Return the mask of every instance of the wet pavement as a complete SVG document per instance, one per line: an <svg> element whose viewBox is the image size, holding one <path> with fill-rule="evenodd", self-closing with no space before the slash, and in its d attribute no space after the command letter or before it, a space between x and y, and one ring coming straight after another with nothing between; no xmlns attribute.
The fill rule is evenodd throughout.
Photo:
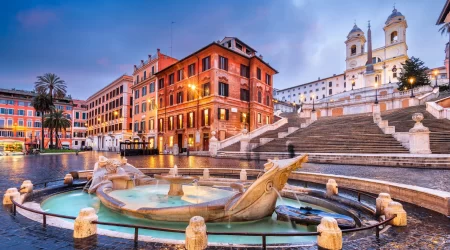
<svg viewBox="0 0 450 250"><path fill-rule="evenodd" d="M0 249L134 249L134 243L130 240L100 236L96 239L85 240L81 242L73 242L72 231L53 227L42 228L41 224L30 220L20 215L14 217L4 207L0 214L0 220L3 224L0 228ZM403 204L408 214L408 226L404 228L391 228L377 240L372 236L353 241L344 241L344 249L450 249L450 219L434 212L407 204ZM9 156L0 158L0 191L2 195L7 188L19 186L23 180L28 179L35 183L61 178L67 173L75 170L92 169L99 155L114 157L119 155L112 153L87 152L78 156L74 155ZM391 181L450 191L450 170L435 170L357 166L314 164L307 163L301 171L345 175ZM204 157L142 156L128 157L129 163L141 168L170 167L176 164L180 167L257 168L262 169L264 162L215 159ZM137 248L142 249L180 249L182 246L140 242ZM301 249L316 249L316 246L300 248ZM230 247L219 249L231 249Z"/></svg>

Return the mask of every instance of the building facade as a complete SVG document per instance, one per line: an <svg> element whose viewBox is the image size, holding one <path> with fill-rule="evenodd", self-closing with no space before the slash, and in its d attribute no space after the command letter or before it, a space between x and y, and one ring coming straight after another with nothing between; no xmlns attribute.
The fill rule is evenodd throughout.
<svg viewBox="0 0 450 250"><path fill-rule="evenodd" d="M401 68L401 63L408 59L406 37L407 22L404 16L394 8L392 12L388 17L383 28L385 45L379 48L372 49L372 32L369 25L367 33L367 40L365 33L355 24L347 36L345 41L346 59L346 67L343 74L338 74L311 82L305 83L288 88L278 90L275 96L278 100L296 103L304 102L311 102L313 99L318 100L326 98L330 96L355 89L378 86L392 82L397 82Z"/></svg>
<svg viewBox="0 0 450 250"><path fill-rule="evenodd" d="M72 126L72 139L71 148L74 149L80 149L84 148L85 145L86 147L87 125L87 106L86 101L80 100L73 100L72 103L73 103Z"/></svg>
<svg viewBox="0 0 450 250"><path fill-rule="evenodd" d="M133 76L123 75L118 78L85 100L88 107L87 114L87 132L88 136L86 140L86 144L95 150L118 151L120 146L120 142L132 141L132 119L133 113L132 106L133 100L131 87L133 83Z"/></svg>
<svg viewBox="0 0 450 250"><path fill-rule="evenodd" d="M166 152L187 149L201 151L208 151L212 131L217 132L216 136L220 141L241 132L243 128L253 130L266 124L273 122L273 75L279 73L263 60L262 56L256 56L256 51L235 37L226 37L222 41L214 42L206 46L155 74L158 79L158 120L157 127L159 135L158 147Z"/></svg>
<svg viewBox="0 0 450 250"><path fill-rule="evenodd" d="M42 142L41 139L42 115L34 109L31 104L33 99L37 94L32 91L27 91L11 89L0 89L0 151L4 151L23 152L32 148L40 148ZM73 105L72 100L68 98L54 100L55 109L64 111L70 119L73 115ZM65 146L70 146L72 143L72 127L64 131L60 132L58 136L59 143L58 147ZM46 128L44 131L44 147L48 148L50 137ZM53 133L53 143L56 143L55 135Z"/></svg>
<svg viewBox="0 0 450 250"><path fill-rule="evenodd" d="M133 75L133 86L131 87L133 94L133 116L132 120L133 128L133 141L148 142L150 148L157 148L157 137L158 135L156 125L158 114L157 110L158 100L157 78L156 75L157 72L176 62L177 60L161 53L158 48L156 55L149 55L147 60L141 60L139 66L135 65Z"/></svg>

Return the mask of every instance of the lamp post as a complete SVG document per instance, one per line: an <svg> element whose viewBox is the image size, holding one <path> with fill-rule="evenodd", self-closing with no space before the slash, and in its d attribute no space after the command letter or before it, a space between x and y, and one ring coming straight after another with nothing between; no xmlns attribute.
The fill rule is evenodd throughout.
<svg viewBox="0 0 450 250"><path fill-rule="evenodd" d="M376 95L375 96L375 100L374 104L378 104L377 93L378 86L378 82L376 80L375 85Z"/></svg>
<svg viewBox="0 0 450 250"><path fill-rule="evenodd" d="M315 95L313 92L312 96L313 102L313 107L312 112L315 112L315 104L314 106L315 102L314 104L315 99L314 101L315 97Z"/></svg>
<svg viewBox="0 0 450 250"><path fill-rule="evenodd" d="M433 72L435 79L435 84L434 88L437 88L438 86L437 80L438 70L437 69L433 71Z"/></svg>
<svg viewBox="0 0 450 250"><path fill-rule="evenodd" d="M303 104L305 96L303 95L305 94L301 94L300 97L300 112L302 112L303 108Z"/></svg>
<svg viewBox="0 0 450 250"><path fill-rule="evenodd" d="M410 78L409 80L411 87L411 96L409 97L414 98L415 97L413 92L413 88L414 78Z"/></svg>

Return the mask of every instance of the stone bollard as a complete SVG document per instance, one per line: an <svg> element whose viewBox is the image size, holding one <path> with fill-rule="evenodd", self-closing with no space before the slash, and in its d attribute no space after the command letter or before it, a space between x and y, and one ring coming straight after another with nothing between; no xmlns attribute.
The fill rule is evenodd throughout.
<svg viewBox="0 0 450 250"><path fill-rule="evenodd" d="M216 157L217 155L218 148L219 146L219 142L217 138L215 137L216 133L217 132L213 131L211 133L211 137L209 141L209 151L210 157Z"/></svg>
<svg viewBox="0 0 450 250"><path fill-rule="evenodd" d="M317 243L319 247L319 248L331 250L337 250L342 249L342 232L338 226L337 222L334 218L328 217L324 217L321 219L321 223L317 226L317 230L320 234L317 239Z"/></svg>
<svg viewBox="0 0 450 250"><path fill-rule="evenodd" d="M338 186L335 180L333 179L329 179L326 185L326 196L328 197L339 194L338 193Z"/></svg>
<svg viewBox="0 0 450 250"><path fill-rule="evenodd" d="M242 181L246 181L247 179L247 173L245 169L242 169L240 173L240 180Z"/></svg>
<svg viewBox="0 0 450 250"><path fill-rule="evenodd" d="M310 121L313 122L317 120L317 112L316 111L312 111L311 114Z"/></svg>
<svg viewBox="0 0 450 250"><path fill-rule="evenodd" d="M195 216L190 219L190 221L188 227L186 228L185 245L186 249L189 250L201 250L206 249L208 244L208 240L206 232L206 225L203 217L199 216Z"/></svg>
<svg viewBox="0 0 450 250"><path fill-rule="evenodd" d="M96 213L94 208L90 207L87 208L84 208L80 210L79 214L75 220L74 225L74 232L73 237L76 238L86 238L96 234L97 232L97 224L92 224L91 222L99 219Z"/></svg>
<svg viewBox="0 0 450 250"><path fill-rule="evenodd" d="M424 117L422 113L414 113L412 117L412 119L416 122L414 126L414 127L409 130L409 147L410 153L417 154L429 154L431 153L430 146L430 138L429 140L430 133L429 129L423 125L422 121Z"/></svg>
<svg viewBox="0 0 450 250"><path fill-rule="evenodd" d="M393 201L391 201L385 210L386 218L390 218L395 215L396 215L396 219L395 217L390 223L391 225L396 226L407 226L407 214L403 207L401 203Z"/></svg>
<svg viewBox="0 0 450 250"><path fill-rule="evenodd" d="M385 215L385 210L390 202L392 202L392 200L389 194L387 193L380 193L377 199L376 200L376 215L378 216Z"/></svg>
<svg viewBox="0 0 450 250"><path fill-rule="evenodd" d="M73 183L73 176L70 174L66 174L64 178L64 184L67 185L72 185Z"/></svg>
<svg viewBox="0 0 450 250"><path fill-rule="evenodd" d="M31 193L33 190L33 185L31 181L29 180L25 180L22 184L20 188L20 191L24 193Z"/></svg>
<svg viewBox="0 0 450 250"><path fill-rule="evenodd" d="M3 199L3 205L11 205L12 203L12 199L13 199L18 202L20 198L20 194L17 189L18 188L9 188L5 193Z"/></svg>
<svg viewBox="0 0 450 250"><path fill-rule="evenodd" d="M173 147L172 151L174 156L179 155L179 148L178 144L174 144Z"/></svg>
<svg viewBox="0 0 450 250"><path fill-rule="evenodd" d="M208 170L207 168L203 170L203 179L209 179L210 177L209 168Z"/></svg>

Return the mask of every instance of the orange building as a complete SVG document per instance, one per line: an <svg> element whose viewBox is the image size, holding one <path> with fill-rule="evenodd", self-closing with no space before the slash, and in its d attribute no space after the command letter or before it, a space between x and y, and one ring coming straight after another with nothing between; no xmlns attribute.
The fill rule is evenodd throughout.
<svg viewBox="0 0 450 250"><path fill-rule="evenodd" d="M133 127L133 141L149 142L150 148L156 148L157 134L156 126L157 116L157 78L155 74L160 70L176 62L177 60L161 53L159 48L156 55L149 55L147 61L141 60L140 66L134 65L133 79L134 79L132 88L133 94L133 112L134 114L132 119Z"/></svg>
<svg viewBox="0 0 450 250"><path fill-rule="evenodd" d="M41 142L41 114L34 109L31 105L32 100L36 93L31 91L0 89L0 151L7 151L22 152L34 147L39 149ZM71 99L62 99L54 100L55 108L59 110L63 110L70 119L73 115L73 104ZM69 128L68 130L59 134L59 147L64 146L70 147L72 143L72 135L71 137L72 128ZM47 148L49 144L49 136L47 130L43 130L45 138L44 147ZM56 143L55 134L52 142Z"/></svg>
<svg viewBox="0 0 450 250"><path fill-rule="evenodd" d="M123 75L118 78L91 96L85 101L88 106L87 116L88 134L86 141L87 146L91 146L94 150L117 151L119 150L120 142L125 141L131 141L132 136L131 132L132 110L132 94L131 87L134 79L128 75Z"/></svg>
<svg viewBox="0 0 450 250"><path fill-rule="evenodd" d="M266 124L273 122L273 108L272 104L273 88L273 75L279 73L263 60L262 56L256 56L255 50L237 38L233 37L225 37L222 41L211 43L174 64L156 73L158 80L158 147L166 152L170 152L179 148L180 152L184 149L207 151L209 147L210 132L216 131L218 139L222 140L239 133L244 127L251 131Z"/></svg>
<svg viewBox="0 0 450 250"><path fill-rule="evenodd" d="M74 100L72 101L73 105L72 126L72 143L71 148L74 149L81 149L82 147L86 146L85 139L86 141L87 127L87 106L86 101L80 100Z"/></svg>

